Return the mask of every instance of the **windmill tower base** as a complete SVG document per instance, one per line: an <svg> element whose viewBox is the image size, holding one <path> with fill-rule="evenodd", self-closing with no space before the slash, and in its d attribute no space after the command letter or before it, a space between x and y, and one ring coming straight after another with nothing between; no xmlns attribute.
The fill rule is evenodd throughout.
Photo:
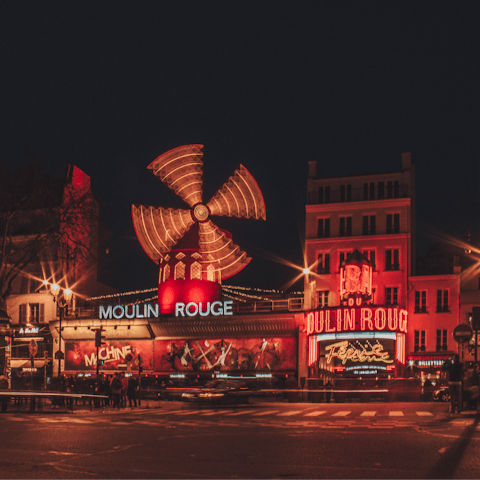
<svg viewBox="0 0 480 480"><path fill-rule="evenodd" d="M204 280L192 279L190 280L168 280L160 284L158 290L158 301L160 313L165 314L173 314L175 311L175 303L181 303L187 304L192 302L197 304L218 301L222 299L222 291L220 283Z"/></svg>

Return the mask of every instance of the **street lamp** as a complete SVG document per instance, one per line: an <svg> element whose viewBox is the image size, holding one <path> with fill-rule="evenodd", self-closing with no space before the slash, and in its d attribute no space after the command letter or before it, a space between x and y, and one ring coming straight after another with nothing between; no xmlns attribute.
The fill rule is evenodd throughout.
<svg viewBox="0 0 480 480"><path fill-rule="evenodd" d="M64 356L61 348L62 334L62 321L66 310L68 306L68 303L71 299L73 294L72 290L68 288L64 289L62 295L60 296L61 287L57 284L50 284L50 292L58 306L59 310L59 329L58 350L55 356L57 357L58 361L58 376L60 379L61 373L61 361ZM48 285L48 281L43 281L44 285Z"/></svg>

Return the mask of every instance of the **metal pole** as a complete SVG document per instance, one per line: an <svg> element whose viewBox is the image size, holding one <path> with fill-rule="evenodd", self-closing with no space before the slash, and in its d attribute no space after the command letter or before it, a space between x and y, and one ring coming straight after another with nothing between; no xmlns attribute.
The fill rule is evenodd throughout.
<svg viewBox="0 0 480 480"><path fill-rule="evenodd" d="M60 380L61 374L61 355L62 351L61 347L62 335L62 323L64 308L59 304L60 313L59 326L59 336L58 361L58 377Z"/></svg>
<svg viewBox="0 0 480 480"><path fill-rule="evenodd" d="M98 359L99 353L99 348L97 345L96 350L96 375L98 380L99 372L99 357Z"/></svg>
<svg viewBox="0 0 480 480"><path fill-rule="evenodd" d="M476 368L478 360L478 329L475 329L474 333L475 337L474 336L475 342L475 348L474 352L475 352L474 356L475 364L475 368Z"/></svg>

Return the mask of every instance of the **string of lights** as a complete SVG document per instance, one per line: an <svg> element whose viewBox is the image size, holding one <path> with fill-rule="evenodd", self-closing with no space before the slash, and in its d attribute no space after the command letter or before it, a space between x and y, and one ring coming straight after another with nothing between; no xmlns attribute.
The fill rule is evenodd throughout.
<svg viewBox="0 0 480 480"><path fill-rule="evenodd" d="M153 292L158 290L158 287L153 288L126 292L108 295L104 295L95 297L90 297L86 299L87 301L100 300L105 299L122 297L123 296L136 295L140 294Z"/></svg>
<svg viewBox="0 0 480 480"><path fill-rule="evenodd" d="M227 294L224 294L225 297L234 300L241 302L246 303L246 300L241 298L235 297L231 295Z"/></svg>
<svg viewBox="0 0 480 480"><path fill-rule="evenodd" d="M272 299L270 298L260 297L256 295L251 295L241 292L233 291L227 288L222 289L232 294L238 295L242 295L244 297L250 298L256 300L267 301L271 301Z"/></svg>

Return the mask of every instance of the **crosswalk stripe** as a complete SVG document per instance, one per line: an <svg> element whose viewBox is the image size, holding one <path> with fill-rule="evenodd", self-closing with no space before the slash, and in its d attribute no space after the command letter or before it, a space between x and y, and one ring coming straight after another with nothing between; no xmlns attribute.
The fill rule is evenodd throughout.
<svg viewBox="0 0 480 480"><path fill-rule="evenodd" d="M253 412L252 416L262 416L270 414L276 413L279 411L277 410L269 410L271 411L266 411L254 413Z"/></svg>
<svg viewBox="0 0 480 480"><path fill-rule="evenodd" d="M300 411L288 411L280 413L276 416L289 416L296 415L302 412Z"/></svg>
<svg viewBox="0 0 480 480"><path fill-rule="evenodd" d="M374 416L376 415L376 411L365 411L359 416L364 416L369 417Z"/></svg>
<svg viewBox="0 0 480 480"><path fill-rule="evenodd" d="M310 412L304 415L308 417L313 416L319 416L324 414L328 412L324 411L312 411L314 412Z"/></svg>
<svg viewBox="0 0 480 480"><path fill-rule="evenodd" d="M350 411L339 411L332 415L333 416L346 416L350 414L352 412Z"/></svg>
<svg viewBox="0 0 480 480"><path fill-rule="evenodd" d="M227 413L226 416L238 416L248 414L253 412L250 410L241 410L231 413Z"/></svg>
<svg viewBox="0 0 480 480"><path fill-rule="evenodd" d="M426 411L418 411L415 413L419 416L432 416L434 415L430 412Z"/></svg>
<svg viewBox="0 0 480 480"><path fill-rule="evenodd" d="M404 416L404 413L401 411L390 411L389 414L389 416Z"/></svg>
<svg viewBox="0 0 480 480"><path fill-rule="evenodd" d="M201 410L192 410L188 411L184 411L176 412L175 415L184 416L198 414L202 412Z"/></svg>
<svg viewBox="0 0 480 480"><path fill-rule="evenodd" d="M226 411L219 410L201 413L202 416L206 416L219 415L225 413Z"/></svg>

